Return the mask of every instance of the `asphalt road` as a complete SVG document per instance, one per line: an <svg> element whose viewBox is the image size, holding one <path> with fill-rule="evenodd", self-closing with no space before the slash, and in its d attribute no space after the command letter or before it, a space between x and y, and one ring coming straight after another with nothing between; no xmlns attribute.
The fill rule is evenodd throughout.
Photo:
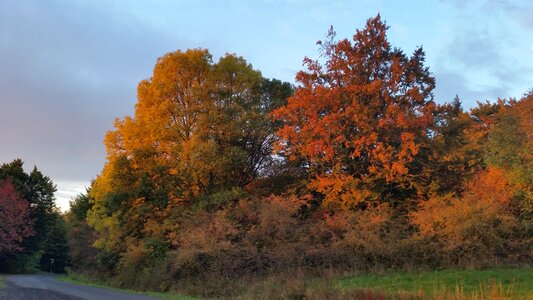
<svg viewBox="0 0 533 300"><path fill-rule="evenodd" d="M78 300L82 299L99 300L141 300L158 299L151 297L117 291L109 289L98 288L59 281L51 275L13 275L6 278L7 289L3 291L4 299L13 300Z"/></svg>

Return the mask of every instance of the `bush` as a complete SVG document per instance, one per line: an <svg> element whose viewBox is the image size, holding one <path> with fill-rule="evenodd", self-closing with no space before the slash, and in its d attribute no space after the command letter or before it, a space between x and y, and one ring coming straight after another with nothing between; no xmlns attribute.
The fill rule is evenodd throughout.
<svg viewBox="0 0 533 300"><path fill-rule="evenodd" d="M29 273L36 273L40 271L40 264L43 253L43 251L37 251L33 253L23 253L15 255L9 260L8 267L9 272L22 274Z"/></svg>
<svg viewBox="0 0 533 300"><path fill-rule="evenodd" d="M395 270L432 269L446 267L481 267L498 263L531 259L526 241L515 235L519 224L511 211L512 197L503 173L497 169L488 169L468 183L463 194L434 197L420 203L416 211L409 212L387 204L377 204L350 210L331 211L311 204L316 198L304 196L280 196L258 197L249 196L229 201L219 208L194 207L181 212L171 232L159 232L140 239L128 238L120 255L102 252L98 256L102 266L116 266L107 273L117 286L128 287L144 290L178 290L192 295L236 297L251 283L282 274L301 273L303 277L322 276L325 269L334 274L372 272ZM280 286L287 297L309 297L309 289L295 281ZM271 286L259 287L261 293L274 296L277 288ZM250 291L250 297L254 297L256 291ZM326 288L323 295L329 295Z"/></svg>
<svg viewBox="0 0 533 300"><path fill-rule="evenodd" d="M503 173L497 169L491 169L480 173L473 181L469 183L463 195L459 197L448 196L434 197L420 204L418 211L411 213L412 222L417 226L418 230L417 238L433 244L435 252L440 250L446 265L475 266L481 266L501 261L510 255L509 243L512 239L517 225L515 217L511 213L509 205L511 197Z"/></svg>

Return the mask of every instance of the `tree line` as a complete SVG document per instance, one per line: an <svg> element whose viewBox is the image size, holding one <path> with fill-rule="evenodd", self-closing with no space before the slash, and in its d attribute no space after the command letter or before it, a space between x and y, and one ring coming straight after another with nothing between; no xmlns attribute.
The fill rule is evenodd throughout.
<svg viewBox="0 0 533 300"><path fill-rule="evenodd" d="M233 293L228 287L236 279L267 276L291 269L312 273L330 270L341 272L357 270L459 267L480 267L499 264L531 263L533 196L532 136L533 92L516 99L482 102L465 112L458 97L446 104L435 103L433 92L436 82L425 62L425 52L419 47L409 55L389 44L386 24L379 16L372 18L350 39L337 39L332 28L324 41L319 41L319 59L304 58L304 69L296 74L296 85L263 77L243 58L229 53L216 61L206 49L169 52L157 60L152 77L139 83L134 115L116 120L114 129L106 134L107 161L87 192L75 198L65 218L70 261L64 260L73 270L108 280L116 285L147 289L184 289L202 295ZM18 242L40 235L20 230ZM34 248L22 243L8 251ZM22 193L20 199L35 199ZM46 264L46 250L40 260Z"/></svg>
<svg viewBox="0 0 533 300"><path fill-rule="evenodd" d="M50 178L42 174L35 166L30 173L24 172L22 160L16 159L10 163L5 163L0 166L0 272L23 273L42 271L61 272L70 263L68 253L68 245L66 236L67 228L63 217L56 206L54 195L56 188Z"/></svg>

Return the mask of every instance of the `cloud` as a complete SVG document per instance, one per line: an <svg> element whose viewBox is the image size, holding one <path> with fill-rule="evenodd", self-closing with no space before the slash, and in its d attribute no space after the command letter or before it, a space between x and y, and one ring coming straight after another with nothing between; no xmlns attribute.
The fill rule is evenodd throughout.
<svg viewBox="0 0 533 300"><path fill-rule="evenodd" d="M478 89L474 89L469 83L469 81L465 76L458 72L448 71L444 70L434 74L436 78L436 86L435 93L438 103L451 102L457 94L462 102L464 107L468 109L474 107L477 101L493 101L498 98L493 95L501 95L506 93L506 87L492 86L482 86Z"/></svg>
<svg viewBox="0 0 533 300"><path fill-rule="evenodd" d="M0 138L3 148L0 154L0 161L9 161L20 156L30 165L36 164L46 174L55 179L87 180L95 176L103 166L105 151L102 141L106 130L110 129L114 118L131 113L135 102L137 82L149 75L155 58L170 48L170 40L124 11L118 11L111 5L104 6L97 2L71 1L13 1L7 0L0 11L0 86L0 118L5 126L0 127Z"/></svg>
<svg viewBox="0 0 533 300"><path fill-rule="evenodd" d="M70 181L60 180L55 182L57 187L57 191L55 194L57 204L61 211L67 211L69 208L69 204L72 199L78 195L82 194L86 192L86 187L90 186L90 182L80 181Z"/></svg>
<svg viewBox="0 0 533 300"><path fill-rule="evenodd" d="M443 44L444 48L434 69L437 80L437 89L436 94L449 101L451 95L460 94L467 105L475 105L476 100L488 100L493 101L499 98L519 97L529 88L533 78L533 63L522 59L528 56L527 50L529 41L524 37L533 35L533 28L523 27L521 21L516 21L515 16L521 11L531 11L531 5L524 7L515 1L462 1L443 1L453 5L456 16L450 26L449 35L443 38L448 41Z"/></svg>
<svg viewBox="0 0 533 300"><path fill-rule="evenodd" d="M506 0L490 1L484 0L482 6L482 10L486 13L492 14L498 13L502 15L509 23L515 23L522 27L522 29L533 33L533 20L531 17L533 14L533 3L529 1L513 0Z"/></svg>
<svg viewBox="0 0 533 300"><path fill-rule="evenodd" d="M472 69L476 69L491 70L497 68L499 64L501 64L502 57L494 43L494 41L487 31L477 32L474 30L467 30L456 36L455 39L448 45L448 55L463 66Z"/></svg>

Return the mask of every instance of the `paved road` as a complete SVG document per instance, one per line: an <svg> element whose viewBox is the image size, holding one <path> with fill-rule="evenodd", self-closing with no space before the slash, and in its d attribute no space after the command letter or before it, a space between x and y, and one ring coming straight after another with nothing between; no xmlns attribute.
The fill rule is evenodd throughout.
<svg viewBox="0 0 533 300"><path fill-rule="evenodd" d="M3 291L5 299L14 300L78 300L82 299L99 300L150 300L155 298L107 289L98 288L59 281L51 275L13 275L7 277L6 281L7 285L7 289Z"/></svg>

